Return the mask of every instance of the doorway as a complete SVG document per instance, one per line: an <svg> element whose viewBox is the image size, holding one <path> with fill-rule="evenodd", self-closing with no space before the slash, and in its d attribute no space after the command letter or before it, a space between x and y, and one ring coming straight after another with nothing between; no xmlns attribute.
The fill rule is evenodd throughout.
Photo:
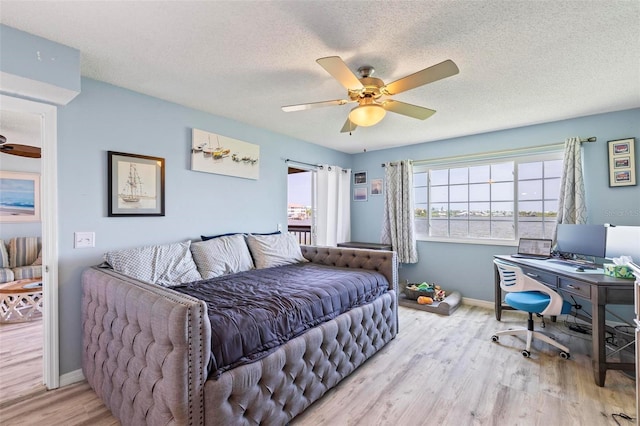
<svg viewBox="0 0 640 426"><path fill-rule="evenodd" d="M39 142L42 152L39 169L40 177L40 203L41 211L40 234L42 238L42 285L43 309L41 323L41 337L38 337L42 349L40 382L48 389L54 389L60 386L59 367L58 303L58 270L57 233L58 229L57 220L57 108L52 105L4 95L0 95L0 113L4 117L16 114L31 118L29 126L39 126L37 130L31 129L31 133L39 133Z"/></svg>
<svg viewBox="0 0 640 426"><path fill-rule="evenodd" d="M315 170L309 170L300 168L288 167L287 206L287 224L288 232L294 234L301 245L315 245L315 177L316 173Z"/></svg>
<svg viewBox="0 0 640 426"><path fill-rule="evenodd" d="M40 287L32 293L11 293L19 283L38 284L29 280L16 282L16 280L33 277L40 281L39 266L33 266L37 259L40 249L33 239L42 237L42 225L40 220L39 181L41 174L41 159L24 156L33 154L41 149L41 120L39 116L31 113L2 109L0 113L0 133L4 146L0 156L0 169L2 176L0 183L0 238L2 242L3 257L14 262L11 246L20 246L21 258L16 266L24 268L4 270L2 289L2 320L0 330L0 403L44 389L43 382L43 317L33 306L42 305Z"/></svg>

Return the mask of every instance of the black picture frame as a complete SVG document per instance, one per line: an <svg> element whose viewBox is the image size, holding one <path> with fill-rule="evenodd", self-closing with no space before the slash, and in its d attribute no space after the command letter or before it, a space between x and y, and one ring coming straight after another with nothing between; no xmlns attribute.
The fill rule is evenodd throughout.
<svg viewBox="0 0 640 426"><path fill-rule="evenodd" d="M625 139L615 140L608 141L609 177L609 187L636 186L635 159L635 138L629 138Z"/></svg>
<svg viewBox="0 0 640 426"><path fill-rule="evenodd" d="M117 217L148 216L165 216L165 158L118 152L108 151L108 217Z"/></svg>
<svg viewBox="0 0 640 426"><path fill-rule="evenodd" d="M353 174L353 184L356 185L365 185L368 183L367 176L367 172L365 171L359 171L354 173Z"/></svg>

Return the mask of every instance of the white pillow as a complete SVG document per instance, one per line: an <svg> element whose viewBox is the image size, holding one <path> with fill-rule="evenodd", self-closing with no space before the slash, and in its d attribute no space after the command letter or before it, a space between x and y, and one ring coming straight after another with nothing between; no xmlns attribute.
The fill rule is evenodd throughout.
<svg viewBox="0 0 640 426"><path fill-rule="evenodd" d="M169 287L202 279L193 260L190 249L190 240L186 242L152 246L109 252L104 255L105 261L111 265L114 270L123 274L143 281L157 284L165 287Z"/></svg>
<svg viewBox="0 0 640 426"><path fill-rule="evenodd" d="M257 269L267 268L277 266L308 261L302 255L299 244L295 236L289 233L269 235L247 235L247 242L255 263Z"/></svg>
<svg viewBox="0 0 640 426"><path fill-rule="evenodd" d="M254 268L253 262L243 234L234 235L219 237L199 242L195 242L191 244L191 251L197 267L203 279L213 278L218 276L240 272L249 270Z"/></svg>

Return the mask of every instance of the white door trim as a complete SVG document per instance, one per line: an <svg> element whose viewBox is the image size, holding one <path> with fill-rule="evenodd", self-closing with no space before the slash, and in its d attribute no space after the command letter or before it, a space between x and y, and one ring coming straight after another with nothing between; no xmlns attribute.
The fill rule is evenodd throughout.
<svg viewBox="0 0 640 426"><path fill-rule="evenodd" d="M41 170L41 190L43 257L43 298L44 302L43 317L44 336L43 343L43 382L48 389L54 389L59 387L60 380L59 373L59 326L58 303L58 227L57 184L57 107L52 105L13 97L0 94L0 110L7 110L38 115L41 119L41 145L42 149Z"/></svg>

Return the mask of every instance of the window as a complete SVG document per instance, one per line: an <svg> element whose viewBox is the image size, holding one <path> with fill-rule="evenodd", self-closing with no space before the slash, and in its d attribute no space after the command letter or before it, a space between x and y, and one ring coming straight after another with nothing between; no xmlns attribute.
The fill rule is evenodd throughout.
<svg viewBox="0 0 640 426"><path fill-rule="evenodd" d="M456 241L491 240L513 241L521 237L551 238L555 230L562 168L562 150L548 153L473 162L450 164L433 164L424 166L414 165L414 182L415 222L418 238Z"/></svg>

